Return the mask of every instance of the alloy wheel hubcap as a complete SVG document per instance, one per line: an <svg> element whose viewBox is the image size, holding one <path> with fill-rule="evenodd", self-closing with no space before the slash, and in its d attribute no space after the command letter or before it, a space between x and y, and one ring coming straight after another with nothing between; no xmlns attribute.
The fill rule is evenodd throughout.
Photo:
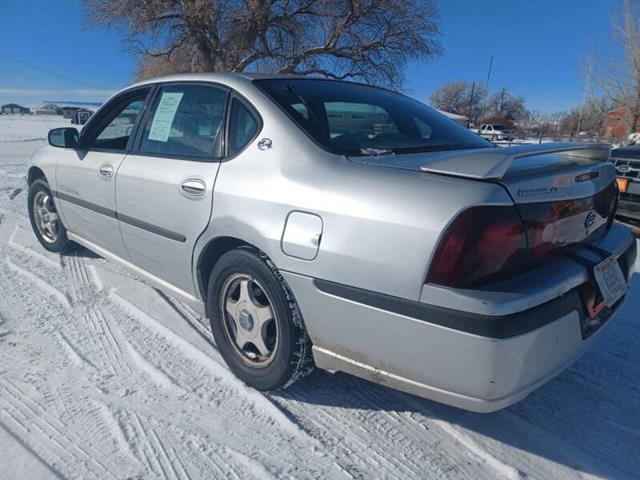
<svg viewBox="0 0 640 480"><path fill-rule="evenodd" d="M55 243L59 237L60 225L60 221L51 196L47 191L38 191L34 197L33 202L33 209L37 230L43 240L48 243Z"/></svg>
<svg viewBox="0 0 640 480"><path fill-rule="evenodd" d="M224 283L221 293L221 305L224 330L237 356L247 365L253 367L264 367L271 363L278 345L278 339L277 322L270 298L256 279L247 274L238 273L230 276Z"/></svg>

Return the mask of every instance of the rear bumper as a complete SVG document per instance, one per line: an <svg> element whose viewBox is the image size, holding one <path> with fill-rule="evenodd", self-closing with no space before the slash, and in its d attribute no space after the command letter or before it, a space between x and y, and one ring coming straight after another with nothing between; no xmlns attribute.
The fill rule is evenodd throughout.
<svg viewBox="0 0 640 480"><path fill-rule="evenodd" d="M640 200L636 201L626 200L621 196L618 201L618 207L617 205L616 215L635 219L640 221ZM640 198L640 195L636 195L636 196Z"/></svg>
<svg viewBox="0 0 640 480"><path fill-rule="evenodd" d="M314 345L314 358L318 367L331 371L342 371L418 396L474 412L487 413L505 408L521 400L567 368L585 352L602 332L603 328L584 341L581 336L578 313L574 312L532 332L508 339L496 340L449 331L437 331L423 328L411 342L408 336L414 329L414 325L398 324L400 338L404 338L400 345L395 346L398 363L384 367L376 367ZM386 349L396 343L389 341Z"/></svg>
<svg viewBox="0 0 640 480"><path fill-rule="evenodd" d="M386 296L329 283L290 273L283 273L297 298L314 346L314 358L318 367L333 371L343 371L423 397L476 412L494 411L515 403L568 367L592 345L605 328L600 328L587 338L582 338L581 321L584 314L582 304L575 288L548 302L528 309L503 315L476 314L472 312L448 310L449 316L442 308L427 304L389 297L390 303L383 303ZM635 242L630 242L619 254L621 263L630 263L622 270L630 273L636 254ZM621 303L602 314L602 323L608 322Z"/></svg>

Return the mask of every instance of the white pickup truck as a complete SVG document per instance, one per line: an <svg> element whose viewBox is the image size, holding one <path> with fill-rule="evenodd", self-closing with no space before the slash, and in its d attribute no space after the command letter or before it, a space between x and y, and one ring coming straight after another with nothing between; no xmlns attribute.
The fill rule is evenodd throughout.
<svg viewBox="0 0 640 480"><path fill-rule="evenodd" d="M480 129L475 130L479 135L492 141L510 141L515 139L515 132L502 125L496 124L482 124Z"/></svg>

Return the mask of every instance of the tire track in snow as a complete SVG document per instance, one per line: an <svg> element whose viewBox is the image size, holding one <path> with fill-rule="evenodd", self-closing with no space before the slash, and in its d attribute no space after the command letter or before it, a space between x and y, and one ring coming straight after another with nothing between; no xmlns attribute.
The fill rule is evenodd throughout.
<svg viewBox="0 0 640 480"><path fill-rule="evenodd" d="M71 255L63 257L63 267L68 276L71 287L73 299L78 303L90 303L94 301L99 291L92 283L83 261L79 260L77 252Z"/></svg>
<svg viewBox="0 0 640 480"><path fill-rule="evenodd" d="M171 472L172 468L171 467L167 469L165 465L163 465L160 458L151 442L149 434L142 424L138 415L130 411L129 414L132 419L131 425L135 428L137 437L141 439L142 445L138 446L144 458L145 462L151 469L156 476L160 476L164 479L171 480L178 478L175 476L168 476L167 472Z"/></svg>
<svg viewBox="0 0 640 480"><path fill-rule="evenodd" d="M80 447L82 443L64 433L68 429L60 421L50 416L45 408L23 392L12 382L5 379L0 389L3 393L0 399L6 406L5 408L19 413L27 421L21 421L13 416L14 421L21 425L26 432L39 431L37 435L30 435L27 444L31 446L34 442L39 443L43 459L51 455L58 458L61 462L69 466L81 464L96 478L118 478L103 464L97 458L101 457L98 452L89 451L88 446ZM73 470L67 473L72 474Z"/></svg>
<svg viewBox="0 0 640 480"><path fill-rule="evenodd" d="M155 289L156 292L161 299L165 303L175 312L197 333L206 341L215 346L215 342L211 333L209 324L203 320L206 320L194 312L187 306L157 289Z"/></svg>
<svg viewBox="0 0 640 480"><path fill-rule="evenodd" d="M349 459L355 469L345 468L357 477L359 472L371 471L371 462L376 461L372 469L384 469L388 478L440 478L452 476L458 478L491 479L503 477L505 471L488 464L486 459L475 455L467 445L461 443L458 433L440 429L432 415L424 415L404 400L404 394L342 374L332 375L322 372L318 372L303 385L297 386L273 398L283 403L310 433L320 441L335 457ZM313 410L306 408L310 397Z"/></svg>
<svg viewBox="0 0 640 480"><path fill-rule="evenodd" d="M62 480L65 478L63 474L52 465L51 465L27 444L18 436L4 423L0 420L0 428L2 429L16 441L20 445L44 466L54 477ZM12 418L15 421L16 420Z"/></svg>
<svg viewBox="0 0 640 480"><path fill-rule="evenodd" d="M79 367L86 365L93 369L96 369L96 366L81 353L76 346L74 346L64 334L61 330L57 330L57 335L61 344L67 353L68 356L73 364Z"/></svg>
<svg viewBox="0 0 640 480"><path fill-rule="evenodd" d="M9 248L21 253L31 258L40 263L45 265L49 268L55 272L61 272L62 268L60 263L53 260L47 256L40 253L26 246L17 243L13 240L8 243Z"/></svg>
<svg viewBox="0 0 640 480"><path fill-rule="evenodd" d="M523 478L523 474L516 468L500 460L473 440L472 436L468 435L461 429L446 421L439 419L430 412L426 406L428 402L411 397L409 402L407 403L409 399L406 395L396 391L388 391L389 395L398 399L403 404L408 405L412 404L419 407L418 411L427 413L425 421L427 425L435 426L437 427L456 442L461 445L469 452L479 459L499 476L509 480L518 480ZM402 425L405 432L410 432L412 428L406 428L413 426L412 422L408 421L397 413L393 413L385 412L389 415L395 414L399 416L399 421ZM374 401L373 404L376 408L384 409L384 401ZM380 398L377 395L372 398ZM357 395L362 395L359 391Z"/></svg>
<svg viewBox="0 0 640 480"><path fill-rule="evenodd" d="M95 330L98 332L102 331L107 339L107 346L102 348L104 351L112 353L112 363L120 363L122 356L122 350L119 345L104 316L102 305L89 305L90 313L94 315L94 319ZM422 467L411 460L399 463L394 458L388 459L385 455L386 452L380 452L378 459L379 465L395 471L403 472L398 478L404 475L415 476ZM202 323L192 314L185 309L180 308L179 304L172 302L166 297L165 302L169 304L179 315L195 328ZM75 284L86 284L90 282L89 275L83 275L77 260L72 256L72 261L68 262L72 271L72 279ZM381 426L377 427L381 430L389 432L388 419L380 419L376 416L376 422ZM368 447L366 442L361 442L358 446L358 450L366 452ZM226 368L216 363L216 368L217 372L223 372L229 374ZM331 428L328 422L324 426L326 431ZM154 318L150 324L160 325ZM212 360L206 355L207 363L210 364ZM81 294L77 293L75 298L82 299ZM348 453L353 456L354 448ZM198 357L205 354L198 350L199 354ZM265 397L261 396L262 400L269 402ZM186 351L196 347L189 346ZM366 463L366 458L363 458L361 462ZM82 292L82 289L77 289L76 292ZM138 312L135 312L138 319L139 317ZM109 298L113 300L113 294ZM323 422L315 422L320 425ZM99 279L97 275L92 276ZM114 356L115 351L119 353ZM206 339L210 341L210 337ZM283 415L278 411L279 415ZM171 335L176 335L171 332Z"/></svg>
<svg viewBox="0 0 640 480"><path fill-rule="evenodd" d="M373 455L378 463L378 468L387 468L399 473L397 478L408 476L418 479L423 471L425 459L421 463L413 460L421 455L412 455L399 460L388 456L387 450L383 447L378 451L370 449L370 441L352 438L358 444L356 449L348 449L344 458L359 458L363 465L372 460L369 455ZM362 398L378 411L367 421L362 421L369 426L372 418L378 429L390 434L394 429L398 431L402 430L404 435L400 435L398 440L406 444L420 445L423 441L423 431L417 430L413 419L407 419L395 412L384 412L379 402L374 402L371 397L362 396ZM501 462L473 442L473 440L456 430L442 429L445 433L472 453L503 478L520 478L520 472ZM164 301L208 341L213 344L213 339L208 329L205 336L201 332L202 324L190 310L162 292L157 291L160 298ZM336 421L343 424L343 419L335 419L325 412L320 411L319 416L328 419L324 422L319 418L309 420L320 429L326 431L335 431ZM363 437L370 437L369 431L359 426ZM285 408L291 406L284 402L279 402ZM359 456L357 452L367 452L366 456ZM455 468L452 464L444 470ZM342 448L348 448L343 443ZM441 461L447 460L441 457Z"/></svg>
<svg viewBox="0 0 640 480"><path fill-rule="evenodd" d="M133 451L131 444L128 440L124 431L121 421L114 415L109 407L104 403L92 400L96 405L108 433L106 436L110 437L114 440L117 447L128 459L133 460L137 465L142 466L142 464Z"/></svg>
<svg viewBox="0 0 640 480"><path fill-rule="evenodd" d="M116 293L111 292L108 297L115 307L125 314L132 316L147 328L163 337L170 343L179 348L184 355L208 370L231 387L244 398L252 403L257 410L261 411L277 423L279 427L295 437L305 438L305 433L294 423L275 405L263 395L245 385L230 372L227 368L216 362L212 358L172 331Z"/></svg>
<svg viewBox="0 0 640 480"><path fill-rule="evenodd" d="M161 387L178 395L187 393L182 386L181 386L162 369L152 364L139 353L131 343L127 342L126 347L130 357L140 370L147 374L153 383L154 383Z"/></svg>
<svg viewBox="0 0 640 480"><path fill-rule="evenodd" d="M15 264L9 259L7 259L6 263L10 270L24 277L45 295L55 299L62 308L70 312L72 309L70 301L66 294L65 294L34 274Z"/></svg>

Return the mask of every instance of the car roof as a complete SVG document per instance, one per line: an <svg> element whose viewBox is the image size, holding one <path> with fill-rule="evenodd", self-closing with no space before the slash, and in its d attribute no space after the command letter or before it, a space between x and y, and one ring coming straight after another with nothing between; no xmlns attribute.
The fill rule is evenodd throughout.
<svg viewBox="0 0 640 480"><path fill-rule="evenodd" d="M311 78L305 76L289 74L249 73L244 72L205 72L201 73L191 73L175 74L147 79L136 83L135 86L141 85L167 82L186 81L220 82L225 83L232 81L250 81L258 79L280 79L285 78L300 79Z"/></svg>

